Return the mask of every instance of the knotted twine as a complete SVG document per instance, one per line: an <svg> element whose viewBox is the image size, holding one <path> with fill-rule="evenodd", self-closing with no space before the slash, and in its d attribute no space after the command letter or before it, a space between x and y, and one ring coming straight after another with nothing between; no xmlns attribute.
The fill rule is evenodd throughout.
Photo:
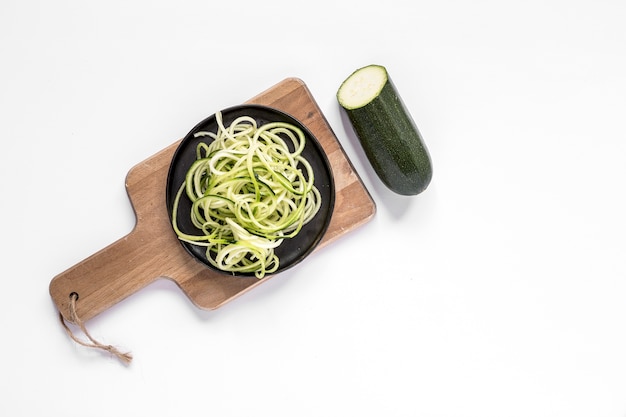
<svg viewBox="0 0 626 417"><path fill-rule="evenodd" d="M100 349L109 353L115 356L126 365L130 364L133 358L131 353L126 353L122 352L112 345L105 345L99 342L92 337L86 328L83 321L78 316L76 310L76 302L78 299L78 294L74 292L70 294L69 312L71 321L76 324L88 339L89 343L75 336L74 334L67 324L62 314L59 314L61 323L69 336L72 340L81 345L90 348Z"/></svg>

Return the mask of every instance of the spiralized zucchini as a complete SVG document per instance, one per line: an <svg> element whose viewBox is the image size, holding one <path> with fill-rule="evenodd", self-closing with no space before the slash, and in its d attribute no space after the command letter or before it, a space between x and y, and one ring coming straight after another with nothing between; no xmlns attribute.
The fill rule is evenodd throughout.
<svg viewBox="0 0 626 417"><path fill-rule="evenodd" d="M206 137L213 140L208 143L201 142L197 145L195 161L187 172L185 180L176 194L172 215L173 227L180 240L196 245L206 246L206 255L210 264L221 270L234 273L254 273L258 279L276 271L281 263L274 251L284 240L294 237L317 213L321 205L321 196L314 184L314 175L311 165L302 155L306 141L303 131L290 123L274 122L258 126L256 120L247 116L238 117L228 127L224 126L221 113L216 113L217 132L197 132L195 137ZM177 214L183 193L192 201L190 219L200 233L196 236L182 232L177 225Z"/></svg>

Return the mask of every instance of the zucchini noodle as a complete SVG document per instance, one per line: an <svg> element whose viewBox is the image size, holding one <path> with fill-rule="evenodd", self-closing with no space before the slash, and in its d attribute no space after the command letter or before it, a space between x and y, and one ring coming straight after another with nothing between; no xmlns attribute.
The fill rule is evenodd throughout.
<svg viewBox="0 0 626 417"><path fill-rule="evenodd" d="M172 225L179 239L192 244L206 247L206 255L210 264L221 270L234 273L254 273L258 279L277 270L280 262L274 251L285 240L293 237L316 215L321 205L321 196L314 184L314 175L311 165L302 155L305 144L305 136L301 129L289 123L273 122L259 126L253 117L241 116L225 127L219 111L216 115L217 132L200 131L194 137L206 137L213 140L209 143L201 142L196 147L196 159L189 169L175 197L172 215ZM186 234L178 228L177 219L180 200L184 194L191 200L190 218L192 223L199 231L198 235Z"/></svg>

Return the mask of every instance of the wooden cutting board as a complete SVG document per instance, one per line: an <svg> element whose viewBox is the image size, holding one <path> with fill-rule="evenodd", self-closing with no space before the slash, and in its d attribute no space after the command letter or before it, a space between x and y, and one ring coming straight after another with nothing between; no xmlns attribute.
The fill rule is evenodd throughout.
<svg viewBox="0 0 626 417"><path fill-rule="evenodd" d="M70 321L69 304L71 293L77 293L76 314L85 322L158 279L165 278L174 281L197 307L208 310L215 309L271 278L236 277L212 271L185 251L171 228L165 197L167 177L171 160L180 140L130 169L126 179L126 189L136 215L136 225L129 234L53 278L49 288L52 299L65 320ZM320 142L330 161L334 176L336 191L335 209L327 232L316 250L332 242L370 220L376 212L375 204L349 160L324 116L304 82L296 78L288 78L249 100L248 103L260 104L276 108L290 114L307 126Z"/></svg>

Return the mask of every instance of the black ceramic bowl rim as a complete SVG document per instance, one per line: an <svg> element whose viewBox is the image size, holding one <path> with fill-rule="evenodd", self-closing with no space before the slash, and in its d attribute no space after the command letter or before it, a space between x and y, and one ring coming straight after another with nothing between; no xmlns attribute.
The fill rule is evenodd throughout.
<svg viewBox="0 0 626 417"><path fill-rule="evenodd" d="M302 154L312 166L316 185L322 197L320 210L312 220L304 226L296 236L290 239L285 239L275 252L279 259L279 268L272 275L282 272L296 265L309 255L319 244L327 230L333 213L335 201L335 187L332 169L327 156L316 137L302 123L292 116L275 108L253 104L246 104L227 108L220 111L224 125L228 126L239 116L249 116L255 119L259 125L274 121L291 123L302 130L307 141ZM216 113L200 122L186 135L176 149L169 168L166 187L166 202L171 225L173 212L173 205L177 192L184 181L186 173L196 157L196 145L202 141L212 141L206 137L195 138L195 133L199 131L217 131ZM240 276L254 276L254 273L226 272L215 267L206 259L206 248L179 240L182 245L191 256L215 271L226 274ZM177 225L184 233L199 234L199 230L192 224L188 214L192 204L184 194L181 199L177 217Z"/></svg>

